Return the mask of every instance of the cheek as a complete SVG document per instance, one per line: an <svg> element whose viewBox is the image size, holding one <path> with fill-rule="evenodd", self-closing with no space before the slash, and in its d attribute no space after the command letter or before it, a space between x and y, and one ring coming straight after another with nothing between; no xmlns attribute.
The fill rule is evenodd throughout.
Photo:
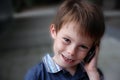
<svg viewBox="0 0 120 80"><path fill-rule="evenodd" d="M81 52L77 54L80 54L76 56L78 57L78 59L82 60L86 57L87 53L88 52Z"/></svg>
<svg viewBox="0 0 120 80"><path fill-rule="evenodd" d="M63 51L65 49L65 45L63 45L63 44L60 40L56 40L54 44L54 50L58 52L61 51Z"/></svg>

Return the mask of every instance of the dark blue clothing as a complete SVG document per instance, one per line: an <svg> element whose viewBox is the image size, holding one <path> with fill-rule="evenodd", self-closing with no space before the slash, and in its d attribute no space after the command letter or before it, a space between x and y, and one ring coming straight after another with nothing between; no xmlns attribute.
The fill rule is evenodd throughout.
<svg viewBox="0 0 120 80"><path fill-rule="evenodd" d="M84 68L84 64L82 62L77 65L77 69L74 75L72 76L69 72L65 70L60 66L56 63L54 61L50 55L48 53L47 55L43 57L42 62L35 66L31 69L30 69L25 77L25 80L89 80L88 76ZM100 69L98 69L98 71L100 74L100 80L104 80L103 74L102 73Z"/></svg>
<svg viewBox="0 0 120 80"><path fill-rule="evenodd" d="M41 63L35 66L31 69L30 69L25 77L25 80L89 80L88 76L83 67L81 64L78 65L75 75L73 76L68 72L65 70L64 69L56 73L51 73L47 71L43 62L41 62Z"/></svg>

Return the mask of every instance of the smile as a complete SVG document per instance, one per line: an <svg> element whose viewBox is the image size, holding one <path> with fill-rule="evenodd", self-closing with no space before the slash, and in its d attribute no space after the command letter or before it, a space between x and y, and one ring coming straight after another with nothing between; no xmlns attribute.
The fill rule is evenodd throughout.
<svg viewBox="0 0 120 80"><path fill-rule="evenodd" d="M63 55L62 56L65 62L69 63L73 63L75 60L70 59L66 57Z"/></svg>

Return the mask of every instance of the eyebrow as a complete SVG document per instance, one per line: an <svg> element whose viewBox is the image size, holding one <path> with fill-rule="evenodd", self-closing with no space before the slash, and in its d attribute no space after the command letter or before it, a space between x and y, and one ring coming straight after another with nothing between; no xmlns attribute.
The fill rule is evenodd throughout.
<svg viewBox="0 0 120 80"><path fill-rule="evenodd" d="M71 37L65 34L63 35L71 40L73 40Z"/></svg>
<svg viewBox="0 0 120 80"><path fill-rule="evenodd" d="M80 45L83 45L89 48L89 46L90 45L86 44L86 42L80 42L79 40ZM65 38L66 37L71 40L74 41L74 38L71 37L65 34L63 34Z"/></svg>

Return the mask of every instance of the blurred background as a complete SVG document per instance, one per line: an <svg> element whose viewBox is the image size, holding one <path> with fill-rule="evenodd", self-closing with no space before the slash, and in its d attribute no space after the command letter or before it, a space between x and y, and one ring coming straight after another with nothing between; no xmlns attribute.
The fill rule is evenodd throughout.
<svg viewBox="0 0 120 80"><path fill-rule="evenodd" d="M51 38L49 34L49 26L53 19L57 9L59 5L63 0L0 0L0 80L23 80L26 73L28 69L29 69L34 65L40 62L41 58L47 53L52 53L52 42ZM105 18L106 30L105 34L102 40L101 47L101 49L99 59L98 66L102 71L105 77L105 80L119 80L120 78L119 73L120 75L120 69L119 71L120 66L119 61L120 63L120 4L120 0L90 0L91 2L96 3L96 4L101 6L103 10Z"/></svg>

